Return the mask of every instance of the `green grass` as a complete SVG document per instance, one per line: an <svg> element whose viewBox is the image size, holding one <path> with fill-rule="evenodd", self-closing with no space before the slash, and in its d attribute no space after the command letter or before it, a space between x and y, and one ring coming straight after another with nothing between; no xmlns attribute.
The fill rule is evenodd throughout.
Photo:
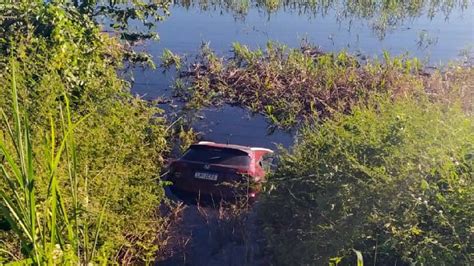
<svg viewBox="0 0 474 266"><path fill-rule="evenodd" d="M19 1L17 5L0 8L6 16L0 16L0 25L4 26L0 32L0 106L11 120L10 124L14 128L11 88L12 75L9 60L12 56L18 65L16 75L18 98L21 105L22 116L27 116L35 167L35 188L37 207L42 215L50 211L51 193L50 182L52 143L57 150L53 152L56 157L68 130L68 119L65 98L69 98L70 116L73 123L87 116L79 127L75 127L73 137L68 137L54 176L61 195L56 195L65 206L74 229L79 230L81 238L77 245L80 249L73 252L75 256L88 257L82 260L107 260L122 263L144 263L154 261L157 251L165 245L164 239L157 239L158 235L166 237L168 218L156 210L165 200L163 186L159 174L163 165L163 156L168 152L167 129L168 125L160 109L153 104L130 94L130 85L118 73L124 73L124 61L132 60L127 54L126 47L120 44L117 37L101 32L100 27L87 11L59 1ZM10 252L3 256L2 262L16 261L22 257L18 239L8 232L0 231L0 248ZM15 149L2 118L0 122L0 131L9 138L4 140L11 155L16 157ZM64 216L58 207L55 217L60 224L64 222ZM7 182L0 182L0 189L7 189ZM100 223L101 234L95 234ZM51 135L53 128L55 133L54 142ZM103 216L101 224L97 218ZM22 127L26 126L23 118Z"/></svg>

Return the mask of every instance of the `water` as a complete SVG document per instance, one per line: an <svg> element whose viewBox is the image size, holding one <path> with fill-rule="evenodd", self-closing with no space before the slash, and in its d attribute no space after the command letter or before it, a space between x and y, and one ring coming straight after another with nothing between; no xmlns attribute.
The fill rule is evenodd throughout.
<svg viewBox="0 0 474 266"><path fill-rule="evenodd" d="M292 144L293 138L291 133L277 130L273 132L269 132L265 118L260 115L251 116L246 110L238 107L225 106L221 108L204 110L205 120L196 125L196 129L204 133L204 140L210 140L223 143L231 143L240 145L257 146L275 149L279 143L287 148Z"/></svg>
<svg viewBox="0 0 474 266"><path fill-rule="evenodd" d="M456 57L460 50L473 43L474 29L474 10L471 6L466 10L454 9L447 18L441 13L431 19L426 14L422 14L418 17L407 18L399 25L392 29L387 29L385 36L381 36L374 28L374 21L370 19L340 19L334 10L327 14L315 17L311 17L284 10L268 15L256 9L251 9L245 18L239 19L230 13L222 13L218 10L214 11L201 11L195 8L186 9L176 6L171 9L171 17L157 27L161 38L161 42L148 44L146 49L154 55L160 55L163 48L168 48L179 53L193 54L202 42L211 42L211 47L222 54L229 50L233 42L239 42L254 47L262 46L269 40L279 41L290 46L298 46L302 38L306 38L311 42L321 46L326 51L346 49L353 51L359 51L370 56L378 55L384 50L397 54L406 53L423 58L427 58L434 63L451 59ZM434 43L420 43L423 34Z"/></svg>
<svg viewBox="0 0 474 266"><path fill-rule="evenodd" d="M418 57L431 65L438 65L458 58L460 51L474 44L474 1L413 1L422 5L391 6L384 1L375 1L379 5L361 6L357 5L367 1L322 1L328 5L322 6L316 1L305 2L292 0L273 6L271 1L217 1L211 4L204 1L176 3L171 9L171 16L156 29L162 39L158 42L149 41L136 48L150 52L158 66L163 49L167 48L178 54L184 54L192 58L202 42L209 42L211 47L220 55L225 56L229 51L233 42L238 42L254 47L264 46L269 40L277 41L292 47L298 47L303 39L321 46L324 51L338 51L343 49L373 57L379 56L385 49L394 55L405 54ZM260 116L249 117L246 112L235 107L227 107L204 112L205 118L198 127L204 131L206 139L243 144L274 147L273 142L283 143L287 147L292 141L291 134L280 132L268 137L265 120ZM134 72L135 79L134 92L150 100L160 96L171 97L172 93L169 87L174 78L172 73L164 74L159 70L140 70ZM317 3L308 7L308 3Z"/></svg>

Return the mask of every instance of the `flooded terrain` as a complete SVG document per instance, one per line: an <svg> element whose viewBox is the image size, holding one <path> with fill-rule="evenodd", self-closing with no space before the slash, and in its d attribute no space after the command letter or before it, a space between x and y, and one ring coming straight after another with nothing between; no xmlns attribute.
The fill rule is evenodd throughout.
<svg viewBox="0 0 474 266"><path fill-rule="evenodd" d="M237 220L232 220L232 215L222 208L216 207L189 205L185 205L182 210L180 220L173 232L171 239L173 243L167 256L161 256L167 258L157 262L156 265L170 266L183 265L210 265L214 266L227 265L231 266L248 265L268 265L268 261L265 257L263 246L264 246L264 239L263 232L259 231L255 208L248 214L239 216Z"/></svg>
<svg viewBox="0 0 474 266"><path fill-rule="evenodd" d="M299 47L302 42L314 44L327 52L346 50L362 57L377 58L386 50L393 55L405 55L418 57L423 63L434 67L459 59L472 52L471 48L474 43L474 9L472 1L419 2L400 6L389 1L382 1L366 6L348 1L311 2L291 1L282 3L278 1L245 1L187 2L175 2L171 9L171 16L157 27L161 41L147 41L136 48L151 54L156 65L160 65L160 57L166 48L189 59L196 55L202 43L207 43L220 56L228 56L233 43L239 42L252 48L264 47L268 41L274 41L293 47ZM184 207L174 240L179 246L167 260L158 262L158 265L266 265L255 215L251 213L241 226L249 238L236 237L234 229L224 228L221 209L190 205ZM253 115L246 109L225 105L219 108L208 108L198 111L193 126L203 140L254 146L260 146L275 149L279 145L289 148L293 143L295 133L281 130L270 131L266 119L260 115ZM171 99L177 108L164 107L169 114L180 110L181 103L173 97L174 93L172 87L176 73L159 69L137 69L134 73L133 92L147 99L162 97Z"/></svg>

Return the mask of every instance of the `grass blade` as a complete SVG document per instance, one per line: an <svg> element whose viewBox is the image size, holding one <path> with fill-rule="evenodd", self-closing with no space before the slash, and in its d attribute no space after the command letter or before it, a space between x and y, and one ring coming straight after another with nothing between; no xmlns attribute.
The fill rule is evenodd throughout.
<svg viewBox="0 0 474 266"><path fill-rule="evenodd" d="M363 266L364 264L363 260L363 256L361 252L355 249L352 250L356 253L357 259L357 266Z"/></svg>

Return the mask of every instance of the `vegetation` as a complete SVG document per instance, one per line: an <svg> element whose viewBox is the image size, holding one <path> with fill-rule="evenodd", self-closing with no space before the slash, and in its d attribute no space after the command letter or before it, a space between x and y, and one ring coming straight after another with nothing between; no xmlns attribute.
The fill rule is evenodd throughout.
<svg viewBox="0 0 474 266"><path fill-rule="evenodd" d="M236 42L230 59L220 58L205 44L194 62L190 62L166 49L161 58L165 70L175 64L178 77L174 87L176 95L185 101L187 109L228 103L239 105L266 116L274 126L300 130L296 144L291 151L282 151L280 163L270 178L259 210L268 249L275 264L315 264L362 263L362 259L369 264L469 264L473 259L474 177L474 68L456 64L428 73L417 59L385 55L380 59L361 59L346 52L326 53L306 43L298 50L270 42L265 49L252 50ZM157 209L166 201L160 173L169 150L167 139L175 141L176 149L185 149L199 137L187 122L193 119L184 115L169 125L154 104L132 96L129 84L119 76L125 62L151 62L151 57L131 52L128 43L158 37L149 29L167 15L168 1L17 1L0 4L0 108L3 113L0 126L0 263L16 262L27 264L143 264L155 261L157 255L169 252L166 248L170 218L179 216L180 210L171 208L166 215ZM243 15L254 4L271 13L281 8L294 7L325 14L333 5L342 17L360 17L374 21L374 29L381 34L408 18L445 12L468 5L466 1L339 1L307 2L268 0L261 2L241 1L217 2ZM239 242L246 250L246 263L259 249L250 245L255 226L246 224L250 218L247 202L219 208L217 224L210 233L224 242ZM429 36L420 36L420 45L429 40ZM199 207L200 214L207 217L207 212ZM205 9L208 1L200 2Z"/></svg>
<svg viewBox="0 0 474 266"><path fill-rule="evenodd" d="M46 156L35 156L31 140L31 132L26 114L20 108L16 86L15 71L13 66L12 93L12 108L13 118L10 119L3 113L7 128L6 141L0 140L0 148L4 163L1 167L3 180L9 189L0 191L2 215L8 222L19 241L21 248L27 259L19 261L23 264L34 264L39 265L83 262L85 264L95 260L96 250L104 212L103 210L94 222L96 226L92 241L88 241L88 224L79 208L81 184L88 183L77 179L76 145L74 139L74 129L82 122L73 123L69 107L69 101L64 96L65 106L60 106L61 124L62 130L55 132L54 123L51 124L50 133L45 142L44 149ZM37 194L36 182L47 181L48 185L46 195ZM37 161L48 166L48 171L38 171ZM69 179L69 187L60 187L59 180ZM58 173L60 163L67 165L66 172ZM71 200L72 208L66 209L66 200ZM3 252L13 257L16 255L5 248ZM11 154L8 146L14 146ZM65 197L66 193L70 193L70 198ZM10 125L9 120L13 120L14 125ZM63 174L68 177L57 177ZM104 208L108 205L104 202ZM85 194L87 198L87 187Z"/></svg>
<svg viewBox="0 0 474 266"><path fill-rule="evenodd" d="M271 176L259 212L267 238L267 247L276 265L355 264L362 256L367 264L468 264L472 259L471 225L474 218L472 193L474 126L473 120L474 84L473 66L454 63L428 73L416 58L392 57L387 53L380 59L360 59L345 52L325 53L313 46L305 45L299 49L292 49L270 42L265 49L251 50L238 43L233 45L233 54L229 59L219 58L205 44L194 61L180 68L175 87L176 95L185 101L188 108L226 104L239 105L267 116L271 124L285 128L297 128L301 131L292 151L282 151L278 168Z"/></svg>
<svg viewBox="0 0 474 266"><path fill-rule="evenodd" d="M20 141L16 138L10 139L6 138L7 122L0 125L0 137L6 148L3 155L29 152L36 162L24 178L29 180L34 177L34 181L26 189L34 193L39 215L47 215L40 222L44 229L29 232L34 241L47 240L40 246L20 246L18 230L0 230L2 262L30 258L34 261L43 261L43 255L50 259L56 251L74 255L83 262L108 260L124 263L153 261L157 250L163 242L156 237L163 234L169 221L158 213L157 208L163 200L164 194L159 175L163 162L162 156L167 150L165 121L153 104L131 96L128 85L117 74L127 53L117 39L102 33L94 18L73 3L58 1L19 1L13 5L1 4L2 16L0 22L0 106L8 118L15 117L16 109L12 109L11 80L17 80L18 102L23 108L23 115L28 117L28 127L21 130L30 134L29 144L19 151L14 148ZM66 99L70 101L71 124L84 120L74 131L74 148L69 143L70 139L60 133L68 130L64 110ZM52 168L48 155L58 156L62 153L53 147L60 147L63 141L69 145L63 151L64 157ZM57 188L61 190L61 198L56 205L51 184L53 170ZM52 208L57 208L57 229L54 228ZM26 162L13 160L6 168ZM19 204L30 204L20 194ZM0 189L7 192L7 183L1 182ZM17 77L12 76L12 67L18 69ZM19 224L14 221L7 226L13 228ZM31 255L39 252L45 253L38 258ZM74 225L72 236L68 225ZM10 125L17 123L9 119ZM35 230L32 224L28 230ZM92 256L89 250L96 250ZM8 58L13 58L13 66ZM6 193L7 198L14 195Z"/></svg>
<svg viewBox="0 0 474 266"><path fill-rule="evenodd" d="M162 62L160 66L164 68L165 70L169 68L174 65L177 68L175 69L180 69L181 67L181 61L182 61L181 57L178 56L168 49L165 49L160 59Z"/></svg>
<svg viewBox="0 0 474 266"><path fill-rule="evenodd" d="M423 100L405 99L394 102L384 97L378 97L365 106L354 107L350 114L339 114L319 125L304 127L292 152L283 152L279 166L270 178L269 190L260 209L269 248L276 264L326 264L332 257L332 262L351 263L352 248L362 251L365 262L371 265L435 265L467 265L473 260L472 224L474 220L474 119L464 113L458 105L448 106Z"/></svg>
<svg viewBox="0 0 474 266"><path fill-rule="evenodd" d="M266 50L258 49L253 51L237 42L233 47L233 56L227 60L218 57L205 45L195 61L190 64L187 69L182 67L175 88L176 94L184 100L189 108L197 108L208 105L216 105L225 103L247 107L252 111L264 114L273 125L289 129L302 123L311 123L329 117L340 112L349 112L353 106L365 101L373 95L388 93L394 98L407 97L418 97L429 92L431 100L447 102L463 98L464 108L472 110L473 91L465 88L473 85L472 76L474 69L470 67L460 68L454 66L431 74L425 73L419 60L402 57L391 57L388 53L384 53L383 59L368 60L364 62L344 51L337 53L324 53L317 48L306 44L300 49L291 49L279 44L268 43Z"/></svg>

